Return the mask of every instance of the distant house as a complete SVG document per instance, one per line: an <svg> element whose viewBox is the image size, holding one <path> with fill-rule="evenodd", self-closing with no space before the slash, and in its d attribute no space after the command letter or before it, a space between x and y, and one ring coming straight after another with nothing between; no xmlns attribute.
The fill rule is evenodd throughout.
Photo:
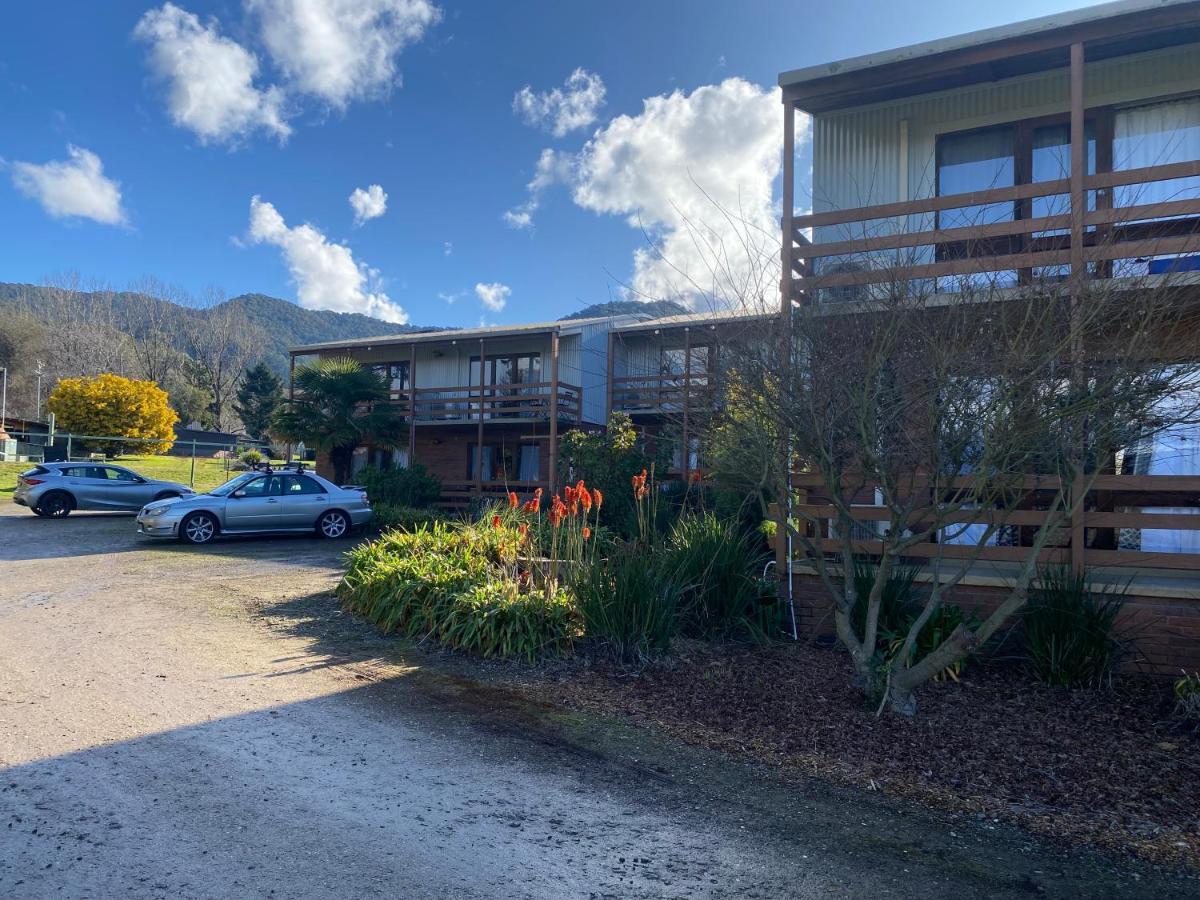
<svg viewBox="0 0 1200 900"><path fill-rule="evenodd" d="M639 316L627 315L528 324L426 332L301 346L291 349L293 370L298 358L350 357L387 377L393 403L403 412L405 425L386 446L360 446L352 466L391 464L407 466L418 462L443 482L443 502L464 504L470 497L557 488L559 437L570 428L601 429L606 424L609 335L614 328L640 321Z"/></svg>
<svg viewBox="0 0 1200 900"><path fill-rule="evenodd" d="M175 443L166 453L175 456L213 456L222 451L230 453L243 448L267 449L268 445L261 440L252 438L244 434L206 430L202 429L175 426Z"/></svg>

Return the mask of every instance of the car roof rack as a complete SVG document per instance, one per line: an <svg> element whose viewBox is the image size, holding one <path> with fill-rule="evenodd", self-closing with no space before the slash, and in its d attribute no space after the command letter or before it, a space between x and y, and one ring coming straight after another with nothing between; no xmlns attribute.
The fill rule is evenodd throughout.
<svg viewBox="0 0 1200 900"><path fill-rule="evenodd" d="M300 473L306 471L306 464L301 461L292 461L276 467L268 462L257 463L252 466L252 470L267 474L289 471Z"/></svg>

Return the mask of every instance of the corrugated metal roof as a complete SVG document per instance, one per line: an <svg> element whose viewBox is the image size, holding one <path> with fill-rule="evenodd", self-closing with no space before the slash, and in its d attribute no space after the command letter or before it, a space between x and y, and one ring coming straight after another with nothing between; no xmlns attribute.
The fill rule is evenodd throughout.
<svg viewBox="0 0 1200 900"><path fill-rule="evenodd" d="M1192 5L1196 0L1117 0L1111 2L934 40L880 52L783 72L779 77L779 84L784 87L869 69L874 69L1013 39L1033 36L1117 17L1177 6Z"/></svg>
<svg viewBox="0 0 1200 900"><path fill-rule="evenodd" d="M646 331L695 326L716 325L728 323L771 319L779 315L778 311L740 308L724 310L683 314L645 320L613 329L622 333Z"/></svg>
<svg viewBox="0 0 1200 900"><path fill-rule="evenodd" d="M324 350L349 349L466 340L494 337L513 337L542 332L549 333L556 331L560 334L574 334L591 325L608 324L616 327L623 323L640 321L639 317L634 315L614 316L509 325L501 325L464 329L446 329L424 332L417 332L312 344L291 348L289 352L295 354L318 352Z"/></svg>

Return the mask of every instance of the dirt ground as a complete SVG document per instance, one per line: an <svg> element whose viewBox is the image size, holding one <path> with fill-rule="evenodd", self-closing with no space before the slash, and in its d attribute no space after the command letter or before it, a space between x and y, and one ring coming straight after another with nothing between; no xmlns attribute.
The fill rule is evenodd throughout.
<svg viewBox="0 0 1200 900"><path fill-rule="evenodd" d="M4 503L0 508L0 897L914 897L1200 897L1200 883L1177 873L1119 863L1099 854L1060 851L1020 831L985 819L943 816L912 804L822 782L782 782L770 772L605 719L566 711L466 677L442 658L385 638L340 612L330 592L338 577L341 545L296 538L227 541L205 550L139 541L129 517L82 514L48 522Z"/></svg>

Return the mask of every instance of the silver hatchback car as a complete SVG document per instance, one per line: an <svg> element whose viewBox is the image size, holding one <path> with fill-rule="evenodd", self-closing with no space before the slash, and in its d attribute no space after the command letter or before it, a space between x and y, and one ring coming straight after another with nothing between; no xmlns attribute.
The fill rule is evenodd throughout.
<svg viewBox="0 0 1200 900"><path fill-rule="evenodd" d="M137 515L138 534L151 537L178 538L191 544L206 544L221 534L288 533L314 533L325 538L339 538L370 521L373 515L365 490L355 487L340 487L320 476L297 466L273 470L268 467L242 474L209 492L186 498L149 503Z"/></svg>
<svg viewBox="0 0 1200 900"><path fill-rule="evenodd" d="M92 462L45 462L19 474L13 499L16 504L25 506L42 517L61 518L76 510L119 511L136 512L149 502L193 496L195 492L189 486L179 483L149 479L129 469L112 464Z"/></svg>

